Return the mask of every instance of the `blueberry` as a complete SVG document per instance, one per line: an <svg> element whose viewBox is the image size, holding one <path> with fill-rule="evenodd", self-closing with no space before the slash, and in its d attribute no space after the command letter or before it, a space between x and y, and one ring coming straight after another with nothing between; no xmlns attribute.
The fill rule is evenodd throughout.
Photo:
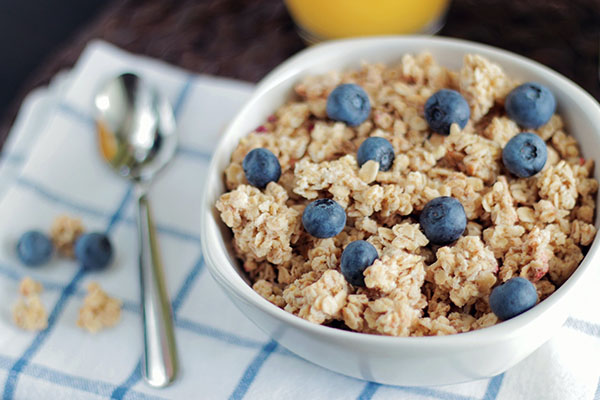
<svg viewBox="0 0 600 400"><path fill-rule="evenodd" d="M112 259L113 252L111 243L108 237L102 233L87 233L78 238L75 244L75 256L84 269L93 270L98 270L106 268L108 266Z"/></svg>
<svg viewBox="0 0 600 400"><path fill-rule="evenodd" d="M257 148L250 151L245 157L242 164L246 178L250 184L261 189L267 186L268 182L276 182L279 180L281 173L281 168L277 157L269 150L262 148Z"/></svg>
<svg viewBox="0 0 600 400"><path fill-rule="evenodd" d="M556 108L556 101L551 91L546 87L540 84L533 82L528 82L514 88L507 96L505 100L505 108L508 116L518 124L526 128L537 128L547 123L554 113Z"/></svg>
<svg viewBox="0 0 600 400"><path fill-rule="evenodd" d="M344 250L341 257L341 271L348 283L349 283L355 286L365 286L364 277L363 273L366 268L372 265L374 261L378 258L378 253L373 245L363 240L358 240L350 243Z"/></svg>
<svg viewBox="0 0 600 400"><path fill-rule="evenodd" d="M32 230L24 233L19 240L16 248L19 259L26 265L31 266L38 266L49 261L53 251L53 245L51 241L43 232Z"/></svg>
<svg viewBox="0 0 600 400"><path fill-rule="evenodd" d="M370 113L371 107L367 93L359 86L355 84L343 84L338 86L332 91L328 97L326 107L327 114L330 119L344 122L350 126L358 126L367 119Z"/></svg>
<svg viewBox="0 0 600 400"><path fill-rule="evenodd" d="M393 163L395 157L393 148L390 142L384 138L378 137L369 137L360 146L357 153L357 159L359 166L362 166L366 161L371 160L377 161L379 163L381 171L386 171L390 169Z"/></svg>
<svg viewBox="0 0 600 400"><path fill-rule="evenodd" d="M537 303L538 297L535 286L527 279L520 277L515 277L500 285L494 288L489 298L489 304L494 314L501 320L507 320L516 316L532 308Z"/></svg>
<svg viewBox="0 0 600 400"><path fill-rule="evenodd" d="M313 236L319 238L326 238L333 237L340 233L345 226L346 220L346 214L344 209L336 202L330 199L319 199L310 203L305 209L302 216L302 222L306 231Z"/></svg>
<svg viewBox="0 0 600 400"><path fill-rule="evenodd" d="M459 238L463 233L466 227L467 221L465 212L463 206L457 199L446 196L440 196L428 202L423 209L420 216L420 225L429 241L434 244L445 245L453 242Z"/></svg>
<svg viewBox="0 0 600 400"><path fill-rule="evenodd" d="M430 96L426 102L425 107L425 118L430 128L437 133L449 136L451 124L457 123L461 129L465 127L470 117L470 109L468 103L461 94L456 91L448 89L442 89Z"/></svg>
<svg viewBox="0 0 600 400"><path fill-rule="evenodd" d="M533 133L525 132L517 135L510 139L505 146L502 153L503 164L510 172L522 178L531 177L543 169L547 159L547 147L542 138Z"/></svg>

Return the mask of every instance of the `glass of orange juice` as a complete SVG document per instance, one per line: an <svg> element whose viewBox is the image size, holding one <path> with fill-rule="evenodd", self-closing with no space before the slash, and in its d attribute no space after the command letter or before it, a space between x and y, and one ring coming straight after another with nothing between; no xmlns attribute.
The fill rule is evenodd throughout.
<svg viewBox="0 0 600 400"><path fill-rule="evenodd" d="M433 34L441 28L450 0L284 0L289 12L298 27L300 35L308 42L317 42L323 40L357 36L396 34L413 34L420 33Z"/></svg>

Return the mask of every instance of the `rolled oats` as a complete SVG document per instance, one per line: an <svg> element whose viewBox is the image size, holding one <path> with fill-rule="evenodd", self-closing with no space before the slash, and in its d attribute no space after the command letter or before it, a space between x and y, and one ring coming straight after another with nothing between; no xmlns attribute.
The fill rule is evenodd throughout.
<svg viewBox="0 0 600 400"><path fill-rule="evenodd" d="M447 292L452 303L460 307L468 304L472 304L479 298L489 294L496 281L496 274L498 267L498 263L492 251L486 247L479 237L473 236L466 236L460 238L454 245L441 247L437 252L437 261L427 268L426 275L427 280L436 284L440 290Z"/></svg>
<svg viewBox="0 0 600 400"><path fill-rule="evenodd" d="M515 208L513 199L510 192L506 177L504 176L499 176L496 182L492 187L491 191L489 192L483 197L482 202L483 209L490 214L492 223L495 225L514 225L519 219Z"/></svg>
<svg viewBox="0 0 600 400"><path fill-rule="evenodd" d="M555 249L554 255L549 262L549 275L552 282L561 285L574 271L584 257L580 247L576 243L574 240L570 238L566 240L565 244Z"/></svg>
<svg viewBox="0 0 600 400"><path fill-rule="evenodd" d="M483 134L484 136L493 141L502 147L504 147L509 140L520 132L518 126L515 122L504 116L499 117L494 117L487 127L484 129Z"/></svg>
<svg viewBox="0 0 600 400"><path fill-rule="evenodd" d="M66 215L60 215L53 222L50 229L50 237L59 254L69 257L74 257L74 248L75 242L79 236L83 234L84 230L84 226L82 224L81 219L70 217Z"/></svg>
<svg viewBox="0 0 600 400"><path fill-rule="evenodd" d="M542 139L546 141L552 138L555 132L563 128L563 123L562 119L558 114L554 114L548 122L537 130L536 132Z"/></svg>
<svg viewBox="0 0 600 400"><path fill-rule="evenodd" d="M354 294L352 295L348 295L346 305L343 307L342 312L344 323L351 329L358 331L362 331L365 327L364 312L368 304L369 300L368 296L364 294Z"/></svg>
<svg viewBox="0 0 600 400"><path fill-rule="evenodd" d="M92 333L96 333L103 329L116 325L120 319L121 311L121 301L117 299L113 298L106 294L97 283L92 282L87 286L88 294L84 299L83 304L79 311L79 317L77 323L78 326Z"/></svg>
<svg viewBox="0 0 600 400"><path fill-rule="evenodd" d="M465 56L463 66L460 71L459 78L460 91L466 98L471 108L471 117L473 121L479 121L492 107L497 102L503 100L508 93L515 85L505 74L501 67L492 63L483 57L478 55L469 54Z"/></svg>
<svg viewBox="0 0 600 400"><path fill-rule="evenodd" d="M223 194L215 206L221 213L221 218L234 232L235 243L240 254L252 255L254 259L261 260L265 259L274 264L279 264L290 259L292 255L292 250L290 246L291 237L298 228L299 220L299 213L295 209L287 207L284 203L287 192L283 198L276 198L273 194L280 194L282 189L277 183L270 182L264 194L256 188L246 185L242 185L230 192Z"/></svg>
<svg viewBox="0 0 600 400"><path fill-rule="evenodd" d="M40 294L43 290L42 284L34 280L30 277L26 277L21 280L19 287L19 292L22 296L27 297Z"/></svg>
<svg viewBox="0 0 600 400"><path fill-rule="evenodd" d="M574 208L578 196L576 182L571 166L567 162L563 160L556 165L542 171L537 179L537 185L539 189L539 193L540 197L551 201L555 207L566 210L570 210Z"/></svg>
<svg viewBox="0 0 600 400"><path fill-rule="evenodd" d="M381 258L376 260L373 264L364 271L365 282L366 288L376 289L384 293L389 293L396 289L400 289L411 298L418 298L421 294L421 287L424 281L425 273L423 258L419 255L412 254L402 251L398 251L391 255L385 255Z"/></svg>
<svg viewBox="0 0 600 400"><path fill-rule="evenodd" d="M554 133L551 140L553 147L557 150L561 157L565 159L573 157L579 157L580 154L577 142L573 136L567 135L564 131L560 130Z"/></svg>
<svg viewBox="0 0 600 400"><path fill-rule="evenodd" d="M368 240L378 251L380 255L397 253L397 251L406 250L410 252L415 252L418 248L428 245L428 240L422 232L418 224L414 224L407 222L395 225L391 228L379 227L376 235L371 236Z"/></svg>
<svg viewBox="0 0 600 400"><path fill-rule="evenodd" d="M551 231L547 229L534 228L527 236L520 245L509 248L504 257L502 266L499 271L498 276L504 281L506 281L514 276L521 276L535 282L542 278L549 270L549 262L553 254L552 248L550 247Z"/></svg>
<svg viewBox="0 0 600 400"><path fill-rule="evenodd" d="M369 302L364 314L364 318L367 323L369 328L381 334L396 336L408 336L411 330L422 314L421 310L426 304L424 298L420 298L416 301L410 298L400 288L391 292L389 296L380 298Z"/></svg>
<svg viewBox="0 0 600 400"><path fill-rule="evenodd" d="M531 178L520 178L509 174L502 163L502 148L521 130L502 109L506 94L517 84L499 66L478 55L465 55L460 72L451 71L436 63L431 54L405 55L396 66L363 63L359 69L306 77L294 87L296 98L279 108L266 122L240 140L223 175L228 191L215 203L223 221L233 232L233 246L255 290L271 303L311 322L345 327L358 332L399 336L423 336L457 334L498 324L488 300L491 289L514 276L523 276L534 283L541 301L553 293L576 269L595 236L594 217L598 181L592 177L594 161L581 158L578 144L559 115L554 115L545 125L534 131L547 143L548 157L543 170ZM464 235L452 245L440 246L429 243L418 223L419 214L427 202L439 196L451 196L462 202L468 222ZM430 132L423 114L426 100L441 87L460 91L470 105L471 119L462 130L454 123L448 137ZM326 104L329 93L341 83L358 83L368 94L372 112L360 126L352 127L327 119ZM303 230L300 218L307 203L318 198L332 198L346 210L347 226L334 238L316 239ZM278 183L271 183L263 190L248 186L242 166L243 158L252 148L265 147L276 155L283 171ZM376 248L379 258L364 271L365 287L350 286L340 272L341 251L354 240L366 240ZM368 136L386 138L394 147L395 159L389 171L381 171L379 163L371 159L359 167L354 153Z"/></svg>
<svg viewBox="0 0 600 400"><path fill-rule="evenodd" d="M272 303L280 307L285 307L285 300L283 299L282 292L281 288L271 282L262 279L255 282L252 288L263 297Z"/></svg>
<svg viewBox="0 0 600 400"><path fill-rule="evenodd" d="M12 312L13 321L16 326L24 330L33 331L40 331L46 329L48 322L48 317L46 309L42 303L39 295L43 290L42 285L29 277L24 277L20 283L19 288L20 297L14 306Z"/></svg>
<svg viewBox="0 0 600 400"><path fill-rule="evenodd" d="M310 272L285 289L283 293L283 297L287 304L285 307L286 311L292 312L309 321L319 324L341 316L341 310L345 306L348 293L348 285L342 274L335 270L329 270L320 275L319 279L313 280L318 276L318 272Z"/></svg>

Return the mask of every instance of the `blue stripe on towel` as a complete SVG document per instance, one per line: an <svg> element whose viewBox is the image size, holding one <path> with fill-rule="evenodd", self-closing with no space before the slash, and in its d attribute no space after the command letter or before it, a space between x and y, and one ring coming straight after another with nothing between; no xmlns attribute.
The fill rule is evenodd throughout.
<svg viewBox="0 0 600 400"><path fill-rule="evenodd" d="M142 370L142 360L140 357L133 369L133 370L123 383L114 389L110 397L113 400L121 400L142 377L141 368Z"/></svg>
<svg viewBox="0 0 600 400"><path fill-rule="evenodd" d="M201 254L199 258L184 280L178 292L175 297L172 301L172 307L174 314L178 311L191 290L192 285L202 270L204 266L204 259Z"/></svg>
<svg viewBox="0 0 600 400"><path fill-rule="evenodd" d="M489 382L487 389L484 395L483 400L496 400L500 390L505 374L504 373L494 376Z"/></svg>
<svg viewBox="0 0 600 400"><path fill-rule="evenodd" d="M21 186L29 189L48 200L55 203L71 209L74 211L91 215L97 217L101 217L105 218L112 215L108 212L96 209L85 205L75 201L70 200L58 194L36 182L30 180L24 177L19 177L15 183Z"/></svg>
<svg viewBox="0 0 600 400"><path fill-rule="evenodd" d="M111 215L108 212L90 207L68 199L54 192L40 184L22 177L16 180L17 184L33 191L47 200L82 213L97 217L102 217L107 218ZM159 233L168 235L183 240L199 243L200 239L198 235L158 223L155 227ZM120 221L132 225L137 224L134 218L120 215Z"/></svg>
<svg viewBox="0 0 600 400"><path fill-rule="evenodd" d="M173 111L175 116L178 117L188 97L190 90L195 79L194 75L189 74L185 80L185 82L178 95L173 106Z"/></svg>
<svg viewBox="0 0 600 400"><path fill-rule="evenodd" d="M565 323L566 327L577 330L588 335L593 336L600 337L600 325L589 322L571 317L569 317Z"/></svg>
<svg viewBox="0 0 600 400"><path fill-rule="evenodd" d="M58 385L71 388L93 394L109 396L114 389L115 385L99 380L93 380L69 374L33 363L31 363L22 369L22 374L34 378L46 381ZM162 400L163 398L140 393L138 392L132 392L132 399L157 400ZM4 356L0 356L0 369L10 369L15 360Z"/></svg>
<svg viewBox="0 0 600 400"><path fill-rule="evenodd" d="M381 386L382 385L375 382L367 382L363 389L357 398L357 400L371 400L374 395L376 392Z"/></svg>
<svg viewBox="0 0 600 400"><path fill-rule="evenodd" d="M61 102L58 106L57 110L60 112L81 123L89 125L95 125L94 118L88 115L82 111L74 107L67 103Z"/></svg>
<svg viewBox="0 0 600 400"><path fill-rule="evenodd" d="M201 150L199 150L185 146L180 145L177 150L177 154L183 156L191 158L196 158L209 161L212 156L212 153Z"/></svg>
<svg viewBox="0 0 600 400"><path fill-rule="evenodd" d="M248 366L233 392L228 399L233 400L238 400L243 398L247 392L250 386L255 379L259 371L265 362L278 346L277 342L271 340L258 353Z"/></svg>

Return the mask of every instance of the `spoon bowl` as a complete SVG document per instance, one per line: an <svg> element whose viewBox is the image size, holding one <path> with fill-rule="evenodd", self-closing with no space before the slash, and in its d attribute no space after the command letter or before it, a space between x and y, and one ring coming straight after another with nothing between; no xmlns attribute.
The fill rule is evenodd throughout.
<svg viewBox="0 0 600 400"><path fill-rule="evenodd" d="M177 145L176 126L172 108L166 99L158 94L155 89L144 83L135 74L127 73L119 76L107 83L96 96L94 102L98 112L97 121L101 155L114 170L121 176L140 182L148 182L173 158Z"/></svg>

